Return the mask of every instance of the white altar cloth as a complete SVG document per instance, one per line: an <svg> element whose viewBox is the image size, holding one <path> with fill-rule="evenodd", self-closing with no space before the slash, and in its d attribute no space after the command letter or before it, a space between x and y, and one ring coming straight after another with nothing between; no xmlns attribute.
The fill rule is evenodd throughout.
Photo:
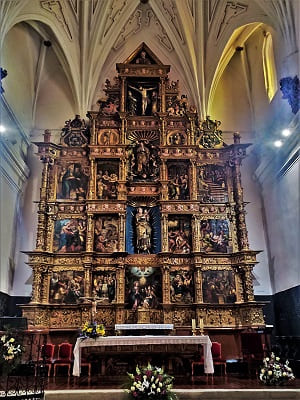
<svg viewBox="0 0 300 400"><path fill-rule="evenodd" d="M203 346L204 360L204 373L214 373L214 369L211 348L211 342L209 336L204 335L202 336L170 336L156 335L154 336L117 336L99 337L95 339L90 338L86 339L78 338L75 345L73 353L74 353L74 357L73 376L80 376L81 354L81 348L86 347L118 346L131 346L163 344L179 345L182 344L199 344Z"/></svg>

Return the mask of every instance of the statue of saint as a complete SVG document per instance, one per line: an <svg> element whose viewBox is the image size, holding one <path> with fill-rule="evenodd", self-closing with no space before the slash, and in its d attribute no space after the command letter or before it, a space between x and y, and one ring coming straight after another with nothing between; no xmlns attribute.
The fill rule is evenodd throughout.
<svg viewBox="0 0 300 400"><path fill-rule="evenodd" d="M149 211L146 209L143 210L143 208L139 207L137 213L135 217L136 221L136 246L139 254L140 253L149 253L150 255L151 245L151 235L152 229L150 225L150 220Z"/></svg>

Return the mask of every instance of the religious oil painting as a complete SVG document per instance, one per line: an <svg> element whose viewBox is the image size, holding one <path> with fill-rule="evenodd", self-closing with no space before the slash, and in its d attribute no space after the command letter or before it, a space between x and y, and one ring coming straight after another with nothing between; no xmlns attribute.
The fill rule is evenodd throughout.
<svg viewBox="0 0 300 400"><path fill-rule="evenodd" d="M189 182L188 163L183 163L177 162L175 163L168 163L168 194L169 200L188 200L190 197Z"/></svg>
<svg viewBox="0 0 300 400"><path fill-rule="evenodd" d="M203 303L218 303L216 304L234 303L236 300L236 289L234 275L233 271L225 270L212 270L208 271L203 271L202 276Z"/></svg>
<svg viewBox="0 0 300 400"><path fill-rule="evenodd" d="M76 163L70 163L66 165L59 168L57 187L57 199L64 199L73 200L77 201L86 199L87 190L88 188L89 173L87 167L83 168L80 162Z"/></svg>
<svg viewBox="0 0 300 400"><path fill-rule="evenodd" d="M61 271L57 272L52 272L50 278L49 303L65 304L75 304L80 302L80 298L84 295L84 272L78 271Z"/></svg>
<svg viewBox="0 0 300 400"><path fill-rule="evenodd" d="M174 271L170 271L170 297L172 303L179 303L189 304L193 303L194 299L194 287L193 274L188 267L188 269L181 269Z"/></svg>
<svg viewBox="0 0 300 400"><path fill-rule="evenodd" d="M126 272L126 287L125 285L126 294L125 303L127 303L127 308L130 309L135 310L140 307L148 309L157 309L161 307L162 299L162 295L161 272L159 268L149 267L129 267Z"/></svg>
<svg viewBox="0 0 300 400"><path fill-rule="evenodd" d="M99 271L95 273L94 272L92 281L93 283L92 294L95 299L96 297L97 303L111 303L116 301L116 276L115 272L109 271Z"/></svg>
<svg viewBox="0 0 300 400"><path fill-rule="evenodd" d="M204 203L223 203L228 201L227 187L226 182L226 174L225 167L217 165L209 164L210 165L205 165L198 168L198 173L197 177L198 185L199 196L199 200Z"/></svg>
<svg viewBox="0 0 300 400"><path fill-rule="evenodd" d="M170 215L168 222L168 247L170 252L175 253L180 253L187 254L191 253L192 249L191 221L189 216L180 215L174 216Z"/></svg>
<svg viewBox="0 0 300 400"><path fill-rule="evenodd" d="M119 245L119 226L118 217L114 215L95 215L94 240L94 247L95 251L103 253L112 253L118 251Z"/></svg>
<svg viewBox="0 0 300 400"><path fill-rule="evenodd" d="M97 194L97 198L103 200L117 199L118 187L118 181L119 171L118 162L113 160L98 160L97 163L96 189Z"/></svg>
<svg viewBox="0 0 300 400"><path fill-rule="evenodd" d="M82 219L59 219L55 221L53 251L59 253L80 252L85 250L86 236L86 221Z"/></svg>
<svg viewBox="0 0 300 400"><path fill-rule="evenodd" d="M224 219L209 219L207 220L202 220L200 229L201 233L202 250L208 252L212 252L225 253L229 252L229 221Z"/></svg>

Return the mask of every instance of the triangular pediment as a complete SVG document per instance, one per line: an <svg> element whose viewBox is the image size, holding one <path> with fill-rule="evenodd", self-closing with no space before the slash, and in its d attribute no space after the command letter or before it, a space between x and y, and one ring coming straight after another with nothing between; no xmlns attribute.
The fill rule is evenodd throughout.
<svg viewBox="0 0 300 400"><path fill-rule="evenodd" d="M129 64L148 65L160 65L162 66L163 64L158 58L144 42L142 42L139 46L124 62L124 64Z"/></svg>

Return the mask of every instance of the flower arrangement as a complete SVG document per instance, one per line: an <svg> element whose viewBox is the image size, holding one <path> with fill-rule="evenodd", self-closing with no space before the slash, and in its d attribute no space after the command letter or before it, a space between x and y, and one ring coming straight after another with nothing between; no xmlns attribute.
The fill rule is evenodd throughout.
<svg viewBox="0 0 300 400"><path fill-rule="evenodd" d="M97 322L92 322L90 323L86 321L82 328L80 333L80 337L85 338L83 339L90 338L96 338L100 336L104 336L105 334L105 329L103 324L97 324Z"/></svg>
<svg viewBox="0 0 300 400"><path fill-rule="evenodd" d="M263 359L263 367L261 368L259 377L260 381L267 385L281 385L285 384L289 381L295 379L294 375L291 368L290 369L288 360L284 363L280 362L280 357L278 357L272 352L270 356Z"/></svg>
<svg viewBox="0 0 300 400"><path fill-rule="evenodd" d="M150 400L174 400L178 397L171 390L174 377L170 376L165 373L163 368L154 367L149 364L145 367L141 367L137 366L136 369L135 374L127 373L129 377L129 381L125 392L130 394L133 398L138 400L142 400L146 398Z"/></svg>
<svg viewBox="0 0 300 400"><path fill-rule="evenodd" d="M23 346L17 342L16 338L10 333L5 333L7 334L2 335L0 339L0 362L2 369L2 374L7 374L11 372L17 365L21 361L21 357L24 350Z"/></svg>

